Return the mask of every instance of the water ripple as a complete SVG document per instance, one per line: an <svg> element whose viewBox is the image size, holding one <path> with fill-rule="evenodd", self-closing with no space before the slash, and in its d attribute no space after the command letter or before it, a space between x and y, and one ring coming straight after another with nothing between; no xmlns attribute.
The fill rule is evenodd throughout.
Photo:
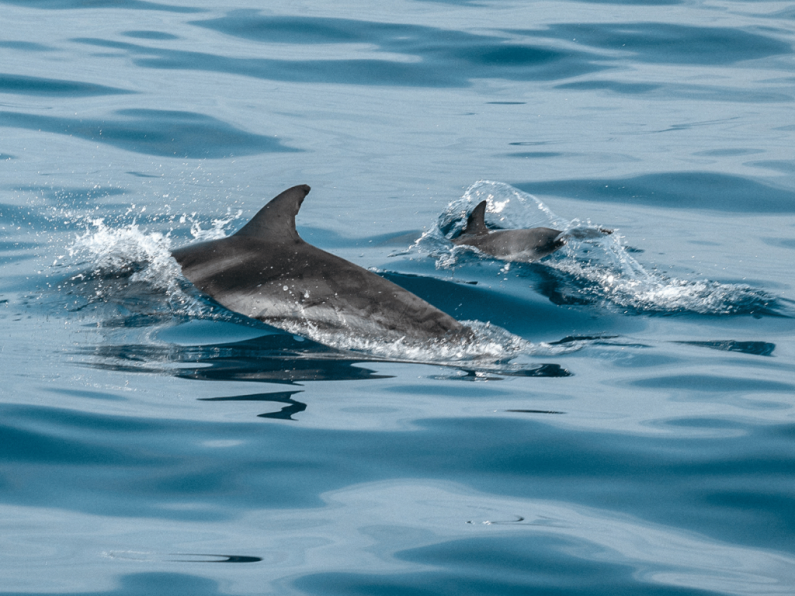
<svg viewBox="0 0 795 596"><path fill-rule="evenodd" d="M202 9L163 4L141 0L0 0L0 3L39 9L56 10L79 9L100 9L104 8L119 9L128 9L146 11L159 11L179 13L192 13L203 12Z"/></svg>
<svg viewBox="0 0 795 596"><path fill-rule="evenodd" d="M549 31L555 38L568 40L575 39L577 43L602 50L619 51L624 55L619 59L658 64L682 64L729 65L744 61L779 55L792 54L791 44L757 32L753 33L739 28L703 27L655 22L642 23L558 24L549 26ZM530 30L529 34L538 35L537 31Z"/></svg>
<svg viewBox="0 0 795 596"><path fill-rule="evenodd" d="M144 109L116 110L116 118L83 119L48 116L15 112L0 111L0 126L28 129L72 136L95 142L105 143L131 152L168 157L221 159L237 155L248 155L272 152L294 152L299 150L284 145L276 138L243 131L213 117L193 112Z"/></svg>
<svg viewBox="0 0 795 596"><path fill-rule="evenodd" d="M264 16L255 11L234 11L225 17L203 21L193 21L195 25L253 41L290 44L299 48L298 55L290 59L260 58L236 58L201 52L167 49L93 38L77 38L77 42L126 51L139 67L200 70L239 74L271 80L368 85L405 85L427 87L467 87L474 78L500 78L510 80L559 80L604 69L593 61L594 55L576 50L558 50L543 44L520 44L508 38L406 24L391 24L333 18L283 17ZM300 59L308 53L305 46L314 44L364 44L382 51L350 52L350 58ZM383 52L406 57L401 60L385 58Z"/></svg>
<svg viewBox="0 0 795 596"><path fill-rule="evenodd" d="M35 77L0 73L0 93L18 94L22 95L49 96L80 97L134 93L131 91L100 85L73 81L41 78Z"/></svg>
<svg viewBox="0 0 795 596"><path fill-rule="evenodd" d="M517 188L541 194L564 196L581 200L648 205L660 208L679 209L708 209L722 212L759 213L795 213L795 192L769 185L751 178L710 172L665 172L618 179L570 179L514 184Z"/></svg>

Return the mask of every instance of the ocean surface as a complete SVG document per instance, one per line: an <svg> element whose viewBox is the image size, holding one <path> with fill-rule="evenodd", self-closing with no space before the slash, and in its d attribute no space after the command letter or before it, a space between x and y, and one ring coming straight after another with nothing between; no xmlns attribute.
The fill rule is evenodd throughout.
<svg viewBox="0 0 795 596"><path fill-rule="evenodd" d="M182 0L0 0L0 595L306 595L792 595L795 588L795 14L791 2L700 0L281 2ZM192 287L169 254L173 248L234 233L277 193L298 183L312 186L296 221L306 241L386 277L471 326L477 338L467 345L410 345L369 336L285 331L226 310ZM450 242L480 200L487 200L491 228L553 227L567 232L568 244L537 263L508 263Z"/></svg>

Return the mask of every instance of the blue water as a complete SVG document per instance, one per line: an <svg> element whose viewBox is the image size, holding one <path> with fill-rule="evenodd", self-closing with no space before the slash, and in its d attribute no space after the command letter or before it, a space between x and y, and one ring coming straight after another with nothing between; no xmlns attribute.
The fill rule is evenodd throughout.
<svg viewBox="0 0 795 596"><path fill-rule="evenodd" d="M130 595L357 594L792 595L795 584L795 129L795 10L782 2L605 0L544 2L462 1L211 3L204 0L0 0L0 594ZM278 192L302 182L313 187L298 216L298 231L307 241L385 276L474 327L478 341L458 349L387 344L374 337L288 333L222 309L182 279L168 249L234 232ZM488 200L491 227L553 226L571 234L565 248L535 264L508 264L448 241L481 199Z"/></svg>

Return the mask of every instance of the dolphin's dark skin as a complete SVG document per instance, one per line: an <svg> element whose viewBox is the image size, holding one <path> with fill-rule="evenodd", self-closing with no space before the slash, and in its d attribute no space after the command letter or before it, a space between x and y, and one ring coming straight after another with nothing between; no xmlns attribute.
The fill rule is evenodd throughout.
<svg viewBox="0 0 795 596"><path fill-rule="evenodd" d="M295 228L295 217L310 187L303 185L288 189L273 199L234 235L222 239L190 245L174 250L172 254L182 268L183 275L200 290L228 309L290 331L309 325L323 331L341 331L394 340L403 337L414 340L470 338L472 332L459 322L408 291L365 269L311 245L300 238Z"/></svg>
<svg viewBox="0 0 795 596"><path fill-rule="evenodd" d="M506 261L531 262L539 259L552 253L565 244L565 240L560 237L562 232L558 230L543 227L528 229L498 230L491 231L486 227L485 220L486 201L482 201L475 208L469 216L466 227L460 235L452 240L453 244L473 246L481 251Z"/></svg>

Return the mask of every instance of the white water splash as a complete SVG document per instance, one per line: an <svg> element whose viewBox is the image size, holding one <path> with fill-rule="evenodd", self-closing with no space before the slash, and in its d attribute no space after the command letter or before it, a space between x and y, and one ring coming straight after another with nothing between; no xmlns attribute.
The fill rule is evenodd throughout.
<svg viewBox="0 0 795 596"><path fill-rule="evenodd" d="M137 223L115 228L108 226L103 219L88 219L84 234L78 234L73 243L66 249L74 265L87 267L94 273L135 270L130 279L134 282L144 282L169 294L180 291L181 268L171 255L172 240L170 234L142 229ZM179 224L190 222L190 231L195 241L206 241L226 237L226 227L241 216L242 211L212 220L209 228L203 228L194 214L180 216Z"/></svg>
<svg viewBox="0 0 795 596"><path fill-rule="evenodd" d="M481 368L493 364L504 370L506 362L520 355L537 356L553 356L578 350L582 345L552 345L544 343L532 343L497 326L479 321L461 321L473 332L474 338L438 339L422 341L403 338L392 340L383 339L376 330L372 334L350 333L340 330L330 330L314 325L311 321L301 322L290 321L284 323L272 322L272 324L294 334L300 335L343 351L364 353L379 359L394 361L446 364L460 364L468 362Z"/></svg>
<svg viewBox="0 0 795 596"><path fill-rule="evenodd" d="M190 231L195 240L200 242L220 239L226 237L226 231L230 223L238 219L242 214L242 210L238 210L233 216L230 212L227 217L215 219L211 221L211 225L208 229L203 229L200 222L196 221L193 217L184 216L180 219L180 223L185 223L189 218L191 222Z"/></svg>
<svg viewBox="0 0 795 596"><path fill-rule="evenodd" d="M460 234L466 225L468 215L476 205L486 199L487 205L485 217L487 225L491 228L522 228L545 227L561 229L567 222L557 216L539 199L503 183L483 180L471 185L461 198L451 202L439 216L434 224L407 250L394 253L390 256L399 256L417 252L426 253L437 259L436 265L437 269L451 269L466 260L468 256L483 254L475 248L467 245L456 246L449 240Z"/></svg>
<svg viewBox="0 0 795 596"><path fill-rule="evenodd" d="M680 312L714 315L770 312L776 302L775 297L744 284L725 284L708 280L688 280L668 277L645 269L626 249L623 238L619 233L604 234L603 227L577 219L567 220L558 216L537 197L500 182L480 181L471 186L460 199L451 202L438 218L435 224L403 254L424 253L436 259L436 268L449 270L469 262L495 259L473 247L453 245L451 241L465 227L468 214L482 200L487 200L486 221L490 228L516 229L538 227L549 227L561 230L567 241L565 246L541 262L559 273L563 292L577 301L603 302L639 312L666 314Z"/></svg>
<svg viewBox="0 0 795 596"><path fill-rule="evenodd" d="M600 251L583 260L577 258L578 246L568 246L548 262L549 266L574 278L577 282L577 294L599 301L604 300L618 306L641 312L656 313L669 313L686 312L709 315L747 314L757 312L769 311L775 303L775 298L763 291L744 284L725 284L708 280L690 280L668 277L655 272L648 272L631 256L627 253L618 237L601 240Z"/></svg>
<svg viewBox="0 0 795 596"><path fill-rule="evenodd" d="M136 223L119 229L109 228L101 218L90 222L92 227L77 237L73 244L67 248L70 257L82 259L82 263L86 264L95 272L129 270L133 264L145 265L131 276L131 281L143 281L167 292L172 291L181 272L179 266L171 256L169 237L158 232L143 232Z"/></svg>
<svg viewBox="0 0 795 596"><path fill-rule="evenodd" d="M116 228L108 226L103 219L92 219L87 222L85 232L77 235L73 243L66 248L70 262L62 264L81 270L58 288L68 289L69 294L82 298L74 306L81 311L86 304L102 305L110 310L103 310L100 316L114 316L124 313L131 313L167 316L216 317L215 309L207 304L182 276L181 268L171 255L171 234L145 230L135 223ZM194 223L197 237L214 236L221 227L213 222L213 227L204 231Z"/></svg>

